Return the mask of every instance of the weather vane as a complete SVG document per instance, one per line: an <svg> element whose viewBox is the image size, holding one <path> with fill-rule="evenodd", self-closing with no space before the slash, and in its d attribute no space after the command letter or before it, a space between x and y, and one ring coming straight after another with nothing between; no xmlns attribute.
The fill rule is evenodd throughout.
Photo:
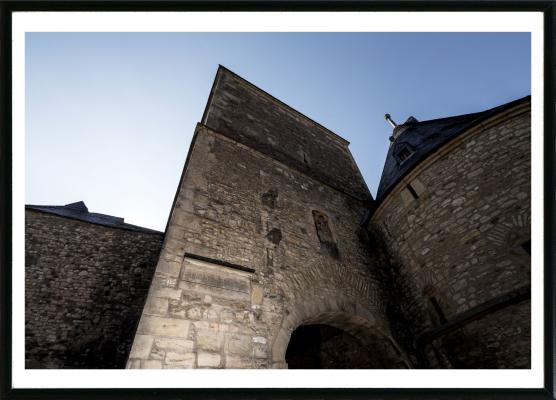
<svg viewBox="0 0 556 400"><path fill-rule="evenodd" d="M393 128L396 128L398 126L392 119L390 115L391 114L385 114L385 118L390 124Z"/></svg>

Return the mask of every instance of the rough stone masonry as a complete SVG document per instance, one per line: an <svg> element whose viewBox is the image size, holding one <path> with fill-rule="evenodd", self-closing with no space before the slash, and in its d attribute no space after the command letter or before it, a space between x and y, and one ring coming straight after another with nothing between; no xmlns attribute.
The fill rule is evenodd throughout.
<svg viewBox="0 0 556 400"><path fill-rule="evenodd" d="M93 219L82 202L77 211L74 204L64 207L43 207L27 206L25 230L26 253L25 270L25 346L26 368L124 368L160 251L163 237L162 233L114 221L113 217Z"/></svg>
<svg viewBox="0 0 556 400"><path fill-rule="evenodd" d="M28 209L28 233L45 228L26 243L28 260L28 326L54 326L42 313L68 314L70 297L84 312L64 321L65 337L79 337L104 308L127 304L128 329L118 332L112 323L94 343L123 343L111 366L133 368L530 368L530 103L529 96L484 112L421 122L412 117L395 127L376 200L372 198L349 150L347 141L228 70L220 66L202 119L195 131L164 236L135 230L125 242L131 255L120 259L93 251L94 238L60 236L60 247L49 246L48 224L66 224L64 215L44 215ZM57 334L49 340L33 327L27 341L28 365L71 367L69 352L62 357L53 350L63 339ZM99 276L121 279L102 301L92 301L88 291L97 287ZM140 256L144 257L141 283L131 280ZM84 357L80 365L95 369L106 364ZM59 281L57 260L64 260L63 285L50 283ZM124 232L96 221L100 244L101 230ZM68 260L64 241L76 244ZM50 301L46 296L63 291L65 297ZM82 341L78 353L93 347ZM115 314L108 314L103 321L115 321ZM38 302L37 290L45 292ZM118 286L124 295L116 298ZM148 296L141 295L149 284Z"/></svg>

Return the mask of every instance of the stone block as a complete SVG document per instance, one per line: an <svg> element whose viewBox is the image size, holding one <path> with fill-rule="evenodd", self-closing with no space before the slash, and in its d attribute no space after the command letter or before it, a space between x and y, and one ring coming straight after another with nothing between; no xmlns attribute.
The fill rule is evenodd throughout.
<svg viewBox="0 0 556 400"><path fill-rule="evenodd" d="M235 274L230 274L222 268L225 271L216 272L193 268L190 266L185 267L182 279L187 282L195 283L205 285L211 287L215 287L228 290L246 293L249 293L249 280L243 277L239 277Z"/></svg>
<svg viewBox="0 0 556 400"><path fill-rule="evenodd" d="M153 346L148 358L154 360L163 360L165 357L165 351L156 347L157 346Z"/></svg>
<svg viewBox="0 0 556 400"><path fill-rule="evenodd" d="M199 229L198 225L199 223L195 220L194 216L186 211L188 209L193 211L192 203L193 197L193 190L189 190L189 194L180 193L180 200L184 203L188 203L191 205L188 207L183 207L177 212L172 216L172 223L178 226L186 227L189 229Z"/></svg>
<svg viewBox="0 0 556 400"><path fill-rule="evenodd" d="M191 319L192 320L197 320L201 319L202 315L202 312L200 308L198 307L193 307L187 310L187 318Z"/></svg>
<svg viewBox="0 0 556 400"><path fill-rule="evenodd" d="M161 338L155 338L154 344L157 348L162 349L169 352L181 353L185 353L192 352L194 344L194 342L190 340L181 339Z"/></svg>
<svg viewBox="0 0 556 400"><path fill-rule="evenodd" d="M260 318L262 322L269 325L270 326L279 326L282 320L282 315L278 313L267 312L263 312Z"/></svg>
<svg viewBox="0 0 556 400"><path fill-rule="evenodd" d="M157 272L166 274L171 277L175 277L175 278L179 277L180 272L181 268L181 263L173 261L166 260L164 259L160 259L157 266Z"/></svg>
<svg viewBox="0 0 556 400"><path fill-rule="evenodd" d="M257 283L252 282L251 285L251 304L254 305L262 305L264 293L263 286Z"/></svg>
<svg viewBox="0 0 556 400"><path fill-rule="evenodd" d="M181 289L176 289L165 287L157 287L159 288L154 288L151 292L149 297L165 298L175 300L179 300L181 297L182 292Z"/></svg>
<svg viewBox="0 0 556 400"><path fill-rule="evenodd" d="M233 322L234 317L234 313L232 311L228 310L223 310L220 314L220 320L223 322L228 323L228 324Z"/></svg>
<svg viewBox="0 0 556 400"><path fill-rule="evenodd" d="M137 330L138 334L172 337L176 337L187 338L189 331L189 321L170 318L166 318L155 316L143 315Z"/></svg>
<svg viewBox="0 0 556 400"><path fill-rule="evenodd" d="M221 356L218 354L200 352L197 356L197 364L199 368L216 368L220 366Z"/></svg>
<svg viewBox="0 0 556 400"><path fill-rule="evenodd" d="M225 368L228 369L248 369L253 368L253 362L251 358L247 357L241 357L229 355L226 355L225 364Z"/></svg>
<svg viewBox="0 0 556 400"><path fill-rule="evenodd" d="M266 344L258 343L254 343L253 346L253 351L254 357L259 359L263 359L268 357L267 350L267 346Z"/></svg>
<svg viewBox="0 0 556 400"><path fill-rule="evenodd" d="M419 197L420 197L424 194L425 190L425 187L421 180L417 178L415 178L411 183L411 185Z"/></svg>
<svg viewBox="0 0 556 400"><path fill-rule="evenodd" d="M183 253L185 246L185 244L183 240L170 239L164 241L163 247L163 251L167 251L166 252L178 254Z"/></svg>
<svg viewBox="0 0 556 400"><path fill-rule="evenodd" d="M251 355L252 351L252 346L251 337L246 335L232 334L227 334L226 339L226 354L234 354L238 355L247 356Z"/></svg>
<svg viewBox="0 0 556 400"><path fill-rule="evenodd" d="M165 234L165 236L166 240L170 239L179 240L183 239L185 233L185 229L181 227L176 224L170 224Z"/></svg>
<svg viewBox="0 0 556 400"><path fill-rule="evenodd" d="M142 369L162 369L162 361L158 360L143 360L142 363Z"/></svg>
<svg viewBox="0 0 556 400"><path fill-rule="evenodd" d="M195 360L195 353L185 353L167 352L165 360L165 366L169 366L185 368L194 368Z"/></svg>
<svg viewBox="0 0 556 400"><path fill-rule="evenodd" d="M185 309L181 306L173 304L170 304L168 314L173 318L183 319L186 317L186 313Z"/></svg>
<svg viewBox="0 0 556 400"><path fill-rule="evenodd" d="M127 369L140 369L141 367L141 360L137 359L129 359L126 366Z"/></svg>
<svg viewBox="0 0 556 400"><path fill-rule="evenodd" d="M177 288L178 280L176 277L172 277L162 273L155 273L155 274L152 281L152 288L166 288L175 289Z"/></svg>
<svg viewBox="0 0 556 400"><path fill-rule="evenodd" d="M402 199L404 205L407 206L413 202L414 200L413 196L408 189L403 189L400 193L400 195Z"/></svg>
<svg viewBox="0 0 556 400"><path fill-rule="evenodd" d="M207 316L205 317L209 320L214 321L218 320L218 313L214 310L210 309L207 312Z"/></svg>
<svg viewBox="0 0 556 400"><path fill-rule="evenodd" d="M197 339L196 343L198 348L203 350L212 351L220 351L223 341L223 333L216 330L199 330L197 333Z"/></svg>
<svg viewBox="0 0 556 400"><path fill-rule="evenodd" d="M267 339L265 337L259 336L257 336L252 338L254 344L255 343L265 344L267 343Z"/></svg>
<svg viewBox="0 0 556 400"><path fill-rule="evenodd" d="M164 316L167 314L168 308L168 298L162 298L152 297L147 300L145 307L145 313L148 314Z"/></svg>
<svg viewBox="0 0 556 400"><path fill-rule="evenodd" d="M230 325L218 323L218 322L209 321L205 321L201 320L202 321L197 321L193 322L197 330L210 330L216 332L226 332L230 330Z"/></svg>
<svg viewBox="0 0 556 400"><path fill-rule="evenodd" d="M130 354L130 358L144 359L148 358L153 344L154 338L151 336L138 334L135 337Z"/></svg>

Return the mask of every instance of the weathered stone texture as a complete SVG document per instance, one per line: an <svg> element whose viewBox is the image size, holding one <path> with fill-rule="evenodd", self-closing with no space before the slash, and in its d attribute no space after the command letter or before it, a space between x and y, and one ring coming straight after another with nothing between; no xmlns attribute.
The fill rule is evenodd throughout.
<svg viewBox="0 0 556 400"><path fill-rule="evenodd" d="M346 141L227 70L220 67L202 122L197 126L165 235L108 227L28 210L26 225L26 355L27 367L119 368L142 369L235 368L280 368L309 366L343 368L525 368L530 367L530 105L523 99L484 113L423 122L413 144L428 144L419 152L407 146L408 165L401 158L389 160L389 180L377 203L372 199L350 153ZM71 203L68 209L89 213L84 203ZM98 215L94 221L111 220L125 225L121 219ZM404 132L419 125L414 119ZM450 133L442 143L440 133Z"/></svg>
<svg viewBox="0 0 556 400"><path fill-rule="evenodd" d="M370 200L370 194L358 169L351 156L345 140L275 99L236 75L227 72L221 68L218 74L208 108L203 123L214 130L263 153L314 178L340 189L360 199Z"/></svg>
<svg viewBox="0 0 556 400"><path fill-rule="evenodd" d="M415 337L442 324L444 319L449 321L464 312L530 283L530 256L525 249L530 236L530 114L526 109L471 134L462 136L451 142L447 151L438 150L438 158L432 163L419 167L392 191L377 210L371 222L372 230L384 240L398 270L395 277L400 308L411 325ZM526 302L483 317L472 322L461 330L437 342L456 367L469 368L488 366L494 368L527 367L530 359L530 343L527 338L530 327L530 305ZM417 194L417 199L406 187L409 183ZM517 331L523 336L517 341Z"/></svg>
<svg viewBox="0 0 556 400"><path fill-rule="evenodd" d="M493 313L483 320L479 319L468 324L459 331L449 334L442 338L438 343L446 348L446 353L450 358L450 364L457 368L475 368L479 366L483 368L530 368L531 364L530 356L531 346L530 301L524 301Z"/></svg>
<svg viewBox="0 0 556 400"><path fill-rule="evenodd" d="M291 331L302 323L326 322L371 340L373 344L384 342L383 358L399 362L403 357L392 350L388 324L384 316L383 292L381 283L384 265L375 255L360 224L365 215L367 204L330 187L282 163L255 149L250 148L199 124L183 181L170 222L159 264L165 267L157 269L140 325L145 321L152 321L151 310L161 311L166 300L169 306L165 317L190 323L190 334L182 339L194 342L192 353L196 354L195 368L269 368L282 366ZM314 216L315 211L326 216L327 227L319 235ZM168 262L179 263L181 259L181 269L177 278L165 266ZM158 357L158 351L146 357L141 353L136 359L149 360ZM333 242L337 249L333 255L323 243ZM154 334L157 338L164 335L165 328L161 328ZM134 367L136 358L131 357L129 367Z"/></svg>
<svg viewBox="0 0 556 400"><path fill-rule="evenodd" d="M146 233L97 225L31 210L26 210L25 233L26 239L25 286L25 311L26 315L25 342L27 368L123 368L126 364L137 323L143 307L162 243L162 234ZM138 337L135 355L143 355L152 339Z"/></svg>

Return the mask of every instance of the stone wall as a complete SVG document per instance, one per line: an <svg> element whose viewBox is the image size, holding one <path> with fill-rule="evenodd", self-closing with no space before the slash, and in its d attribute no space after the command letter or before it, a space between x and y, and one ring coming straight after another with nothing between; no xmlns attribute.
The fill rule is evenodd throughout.
<svg viewBox="0 0 556 400"><path fill-rule="evenodd" d="M420 350L428 356L430 366L465 368L528 368L530 364L530 304L525 295L517 304L510 299L513 292L526 293L530 284L530 200L530 102L489 120L454 139L418 165L379 205L371 221L371 231L382 239L392 255L397 289L393 294L398 298L400 311L410 323L412 336L417 339L427 332L466 317L460 328L436 339ZM475 318L469 315L476 311Z"/></svg>
<svg viewBox="0 0 556 400"><path fill-rule="evenodd" d="M530 104L522 103L471 128L419 162L377 206L374 202L348 149L348 142L227 70L220 67L201 123L197 126L165 235L122 229L26 210L26 368L287 368L286 355L293 331L305 337L316 334L317 340L295 355L295 345L288 349L293 368L315 364L338 368L526 368L530 367ZM362 226L372 216L367 230Z"/></svg>
<svg viewBox="0 0 556 400"><path fill-rule="evenodd" d="M350 153L347 141L289 107L253 85L222 67L218 71L213 90L202 123L220 133L261 152L293 168L362 200L370 201L371 197L359 170Z"/></svg>
<svg viewBox="0 0 556 400"><path fill-rule="evenodd" d="M159 262L130 356L127 368L285 368L285 354L291 332L303 323L326 324L342 329L373 347L392 365L404 361L389 333L389 326L384 315L382 284L384 264L377 258L360 224L366 212L366 204L276 160L261 152L239 143L202 125L198 125L185 173L171 217Z"/></svg>
<svg viewBox="0 0 556 400"><path fill-rule="evenodd" d="M451 365L461 368L472 368L476 366L483 368L530 368L531 339L530 324L531 305L530 301L526 300L498 311L494 312L483 319L479 319L466 324L462 329L448 334L441 338L437 344L445 348Z"/></svg>
<svg viewBox="0 0 556 400"><path fill-rule="evenodd" d="M112 228L26 209L25 233L26 239L25 283L25 344L26 368L124 368L160 250L163 235Z"/></svg>

